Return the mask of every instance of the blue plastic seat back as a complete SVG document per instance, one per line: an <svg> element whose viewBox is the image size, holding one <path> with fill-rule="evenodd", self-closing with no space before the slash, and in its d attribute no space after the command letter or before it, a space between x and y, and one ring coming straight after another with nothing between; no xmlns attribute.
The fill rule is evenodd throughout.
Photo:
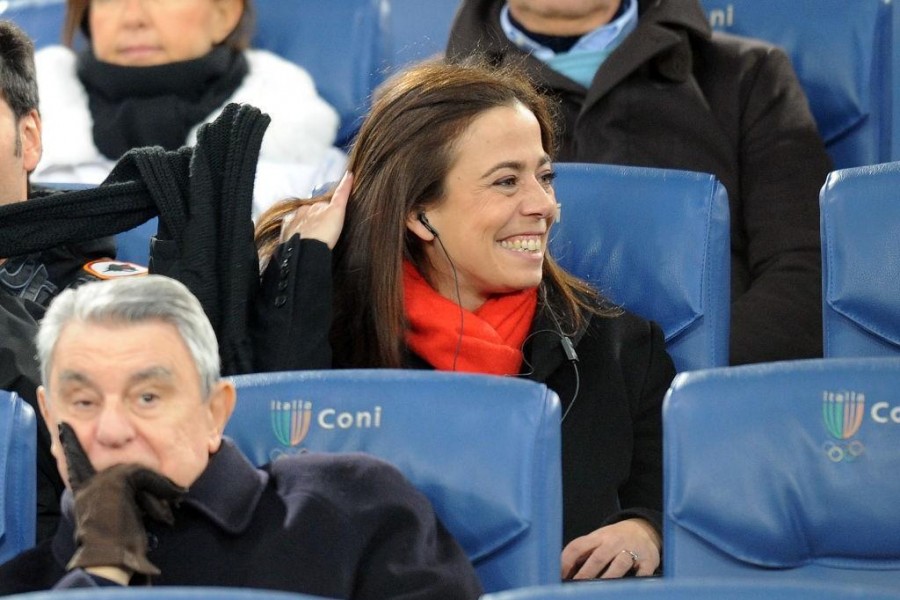
<svg viewBox="0 0 900 600"><path fill-rule="evenodd" d="M36 48L61 43L63 25L65 12L66 0L7 0L0 3L0 19L11 20L26 32L34 43Z"/></svg>
<svg viewBox="0 0 900 600"><path fill-rule="evenodd" d="M445 51L451 26L460 0L388 0L390 10L391 66L394 71L415 62L442 55Z"/></svg>
<svg viewBox="0 0 900 600"><path fill-rule="evenodd" d="M308 451L340 452L357 451L373 454L395 465L431 502L442 521L459 542L474 565L487 592L558 581L562 530L559 401L554 393L541 384L512 378L442 372L391 370L331 370L234 376L238 392L237 407L225 431L257 466L287 454Z"/></svg>
<svg viewBox="0 0 900 600"><path fill-rule="evenodd" d="M900 186L900 162L835 171L828 176L820 194L823 277L823 324L825 357L878 356L900 356L900 202L897 197Z"/></svg>
<svg viewBox="0 0 900 600"><path fill-rule="evenodd" d="M604 296L634 313L658 323L665 333L667 349L679 371L727 365L730 315L730 240L728 199L723 186L712 175L676 170L574 163L556 163L556 198L562 204L561 219L551 234L550 252L564 268L594 285Z"/></svg>
<svg viewBox="0 0 900 600"><path fill-rule="evenodd" d="M151 238L156 236L158 228L158 217L154 217L146 222L130 230L115 235L117 249L116 256L117 260L132 262L144 266L149 266L149 259Z"/></svg>
<svg viewBox="0 0 900 600"><path fill-rule="evenodd" d="M372 93L385 76L389 63L389 9L386 0L255 0L256 18L256 32L251 46L271 51L302 66L310 73L321 96L339 112L341 122L337 145L346 146L360 126L362 118L370 106Z"/></svg>
<svg viewBox="0 0 900 600"><path fill-rule="evenodd" d="M769 600L897 600L900 596L900 591L861 589L857 586L809 583L780 583L728 578L691 580L675 580L666 578L646 579L623 578L618 580L585 581L527 588L485 595L481 600L623 600L758 600L762 598Z"/></svg>
<svg viewBox="0 0 900 600"><path fill-rule="evenodd" d="M37 508L36 499L36 419L32 407L16 394L0 390L0 493L0 564L35 544Z"/></svg>
<svg viewBox="0 0 900 600"><path fill-rule="evenodd" d="M884 0L731 0L701 0L714 28L734 34L762 39L784 48L789 55L810 103L810 107L835 167L842 168L885 162L891 159L891 137L894 96L892 88L893 19L891 2Z"/></svg>
<svg viewBox="0 0 900 600"><path fill-rule="evenodd" d="M664 572L666 577L747 577L759 581L790 581L885 586L897 591L900 577L900 520L896 504L900 494L900 435L900 358L858 358L788 361L678 374L664 401Z"/></svg>

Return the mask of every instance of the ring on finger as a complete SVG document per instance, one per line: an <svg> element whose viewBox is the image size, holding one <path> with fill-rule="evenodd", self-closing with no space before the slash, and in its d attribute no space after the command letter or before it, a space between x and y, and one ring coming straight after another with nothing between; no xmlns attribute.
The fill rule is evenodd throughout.
<svg viewBox="0 0 900 600"><path fill-rule="evenodd" d="M632 560L632 566L636 565L640 558L640 555L636 552L626 549L624 549L620 552L629 555Z"/></svg>

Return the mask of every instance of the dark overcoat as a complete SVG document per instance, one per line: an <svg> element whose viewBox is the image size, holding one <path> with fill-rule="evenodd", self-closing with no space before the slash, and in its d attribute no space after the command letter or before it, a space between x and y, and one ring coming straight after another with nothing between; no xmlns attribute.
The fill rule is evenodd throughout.
<svg viewBox="0 0 900 600"><path fill-rule="evenodd" d="M822 356L821 280L818 193L831 166L802 89L785 52L761 41L713 33L697 0L639 0L639 20L636 28L598 69L589 90L512 45L499 26L499 12L505 0L463 0L450 35L447 55L457 59L480 51L494 64L519 63L559 103L561 139L557 160L682 169L715 174L729 192L732 256L732 315L730 357L733 364Z"/></svg>

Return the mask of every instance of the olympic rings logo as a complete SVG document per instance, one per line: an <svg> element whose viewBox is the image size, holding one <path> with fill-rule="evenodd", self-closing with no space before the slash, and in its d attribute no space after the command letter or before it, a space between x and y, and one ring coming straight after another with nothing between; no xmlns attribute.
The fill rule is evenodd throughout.
<svg viewBox="0 0 900 600"><path fill-rule="evenodd" d="M864 454L865 450L863 443L857 440L844 443L827 441L823 446L824 450L830 461L837 463L845 461L852 462Z"/></svg>

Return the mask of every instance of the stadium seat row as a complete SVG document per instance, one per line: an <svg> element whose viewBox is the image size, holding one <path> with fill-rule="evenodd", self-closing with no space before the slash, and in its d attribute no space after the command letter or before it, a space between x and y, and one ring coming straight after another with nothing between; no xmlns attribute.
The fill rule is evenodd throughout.
<svg viewBox="0 0 900 600"><path fill-rule="evenodd" d="M692 371L678 375L664 402L664 576L661 583L618 590L684 598L695 585L720 591L750 585L758 591L773 588L772 597L806 597L852 584L863 598L894 590L900 573L900 527L895 508L900 479L892 476L900 467L900 357L795 361ZM397 370L335 370L235 376L240 401L226 432L257 465L286 454L307 451L365 451L394 463L429 499L475 565L487 593L558 584L561 539L560 406L556 394L536 382L492 376ZM34 543L34 507L34 414L20 398L0 391L0 463L3 487L0 499L0 562ZM522 598L595 596L550 588Z"/></svg>

